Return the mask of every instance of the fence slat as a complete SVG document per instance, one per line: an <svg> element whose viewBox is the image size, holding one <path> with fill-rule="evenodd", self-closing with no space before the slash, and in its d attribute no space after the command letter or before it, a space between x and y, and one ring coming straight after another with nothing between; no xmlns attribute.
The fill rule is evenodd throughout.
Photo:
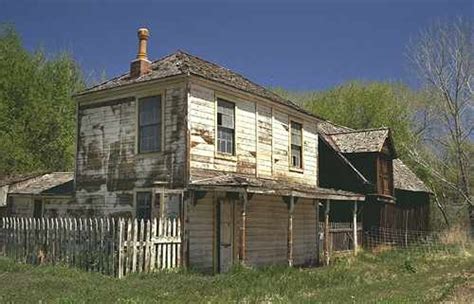
<svg viewBox="0 0 474 304"><path fill-rule="evenodd" d="M5 217L0 219L0 254L7 256L17 261L38 264L44 263L69 265L89 271L94 271L122 277L131 272L151 272L157 269L167 269L181 266L181 223L179 218L154 218L150 220L97 218L23 218Z"/></svg>

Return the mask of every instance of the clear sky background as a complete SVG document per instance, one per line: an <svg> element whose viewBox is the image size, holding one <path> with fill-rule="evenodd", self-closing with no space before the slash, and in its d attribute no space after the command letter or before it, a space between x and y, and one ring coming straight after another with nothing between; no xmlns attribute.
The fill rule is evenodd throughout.
<svg viewBox="0 0 474 304"><path fill-rule="evenodd" d="M176 50L181 49L234 70L263 85L298 90L325 89L349 80L373 80L402 81L415 85L405 57L407 42L423 28L437 20L447 20L461 16L474 18L474 0L362 0L304 1L300 0L190 1L179 0L175 1L44 1L0 0L0 22L12 23L22 36L24 44L29 50L42 46L49 54L65 50L72 53L88 77L97 78L104 72L110 78L128 70L130 61L135 57L137 46L136 29L143 26L150 28L149 59L156 59Z"/></svg>

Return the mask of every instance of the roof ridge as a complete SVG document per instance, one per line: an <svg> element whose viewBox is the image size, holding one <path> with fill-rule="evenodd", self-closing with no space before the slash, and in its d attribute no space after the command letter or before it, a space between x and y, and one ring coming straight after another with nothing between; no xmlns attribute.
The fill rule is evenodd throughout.
<svg viewBox="0 0 474 304"><path fill-rule="evenodd" d="M119 75L106 80L96 84L90 87L89 87L78 93L80 94L83 92L87 91L92 90L97 87L101 86L112 81L119 79L126 76L130 74L130 71L126 72L125 72ZM163 56L151 61L150 65L152 65L160 61L177 54L181 51L178 48L178 50ZM181 69L180 70L183 72Z"/></svg>
<svg viewBox="0 0 474 304"><path fill-rule="evenodd" d="M247 81L279 98L283 99L289 102L294 106L306 112L307 112L304 108L300 106L293 101L289 99L283 97L278 94L259 84L243 75L242 74L231 69L214 62L205 59L199 56L197 56L181 49L178 49L178 52L187 56L192 57L196 59L212 65L220 69L223 69L242 78ZM316 118L320 119L324 118L318 117ZM311 115L315 116L317 115L313 114Z"/></svg>
<svg viewBox="0 0 474 304"><path fill-rule="evenodd" d="M335 132L330 133L326 133L324 134L331 135L335 135L353 133L358 133L374 131L380 131L385 130L390 131L390 128L388 127L378 127L380 128L376 128L358 129L351 129L347 131Z"/></svg>

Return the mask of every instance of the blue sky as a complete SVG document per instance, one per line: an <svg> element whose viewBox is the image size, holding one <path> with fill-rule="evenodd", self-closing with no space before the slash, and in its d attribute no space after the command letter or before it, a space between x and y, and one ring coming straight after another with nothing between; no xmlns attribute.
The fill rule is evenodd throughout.
<svg viewBox="0 0 474 304"><path fill-rule="evenodd" d="M66 50L72 53L89 77L98 77L104 72L110 77L126 72L137 51L136 28L144 26L150 28L149 58L156 59L176 50L181 49L232 69L265 86L276 86L299 90L328 88L349 80L378 80L414 82L405 57L407 42L420 30L436 20L447 20L460 16L474 17L474 1L448 0L383 0L285 1L281 0L243 1L135 1L44 1L0 0L0 22L7 22L15 25L28 49L34 49L41 45L49 54Z"/></svg>

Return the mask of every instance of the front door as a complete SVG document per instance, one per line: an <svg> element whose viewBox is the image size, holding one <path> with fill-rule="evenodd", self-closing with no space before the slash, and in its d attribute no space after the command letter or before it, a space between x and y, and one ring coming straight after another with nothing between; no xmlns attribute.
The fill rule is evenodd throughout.
<svg viewBox="0 0 474 304"><path fill-rule="evenodd" d="M229 270L233 263L234 229L234 218L233 205L231 200L225 199L220 201L220 235L219 258L219 272L225 272Z"/></svg>

